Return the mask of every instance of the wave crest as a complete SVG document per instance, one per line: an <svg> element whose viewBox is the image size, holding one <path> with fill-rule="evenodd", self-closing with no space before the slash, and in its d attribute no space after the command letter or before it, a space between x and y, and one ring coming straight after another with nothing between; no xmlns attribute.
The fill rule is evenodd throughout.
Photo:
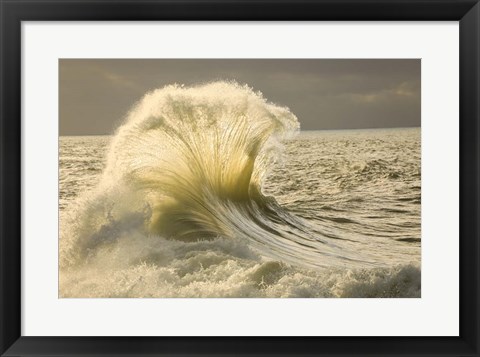
<svg viewBox="0 0 480 357"><path fill-rule="evenodd" d="M112 143L103 180L106 185L121 181L146 196L153 211L150 230L155 233L182 238L200 234L207 235L230 234L231 229L225 226L219 216L219 202L248 202L252 200L262 201L261 186L269 167L278 155L279 141L294 134L299 128L298 120L288 109L268 103L259 92L254 92L250 87L226 82L216 82L198 87L188 87L173 85L148 93L130 112L125 123L118 130Z"/></svg>

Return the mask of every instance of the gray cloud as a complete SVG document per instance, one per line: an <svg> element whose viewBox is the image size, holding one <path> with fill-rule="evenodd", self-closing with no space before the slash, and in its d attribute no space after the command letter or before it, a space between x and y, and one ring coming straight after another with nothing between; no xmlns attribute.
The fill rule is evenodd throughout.
<svg viewBox="0 0 480 357"><path fill-rule="evenodd" d="M60 84L60 135L85 135L110 133L120 124L130 107L147 91L174 83L191 85L218 80L235 80L240 83L246 83L254 89L262 92L269 101L289 107L298 117L303 130L420 126L420 77L421 65L418 59L253 59L241 60L175 59L61 59L59 63Z"/></svg>

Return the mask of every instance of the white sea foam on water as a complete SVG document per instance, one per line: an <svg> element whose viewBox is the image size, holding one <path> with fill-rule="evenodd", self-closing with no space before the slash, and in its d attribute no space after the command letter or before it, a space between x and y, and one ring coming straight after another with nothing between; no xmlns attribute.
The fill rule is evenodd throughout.
<svg viewBox="0 0 480 357"><path fill-rule="evenodd" d="M60 137L60 297L420 297L420 132L419 128L328 132L298 132L298 120L288 109L267 102L260 93L234 83L217 82L197 87L170 86L148 93L129 113L124 123L112 137Z"/></svg>

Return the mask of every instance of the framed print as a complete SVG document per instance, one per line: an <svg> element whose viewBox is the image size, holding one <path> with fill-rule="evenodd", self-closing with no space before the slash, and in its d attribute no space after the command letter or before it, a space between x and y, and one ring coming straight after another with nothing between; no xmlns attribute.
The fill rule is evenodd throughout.
<svg viewBox="0 0 480 357"><path fill-rule="evenodd" d="M1 129L1 356L38 355L266 355L423 355L478 356L478 185L479 5L476 1L310 2L137 2L2 1Z"/></svg>

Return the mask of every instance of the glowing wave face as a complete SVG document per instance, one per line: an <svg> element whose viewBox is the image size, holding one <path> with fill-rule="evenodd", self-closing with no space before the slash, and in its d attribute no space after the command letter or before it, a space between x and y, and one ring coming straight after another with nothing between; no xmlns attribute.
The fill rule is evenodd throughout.
<svg viewBox="0 0 480 357"><path fill-rule="evenodd" d="M199 87L187 88L180 86L171 86L148 93L129 114L127 121L118 131L112 144L105 177L107 181L120 181L146 194L153 213L149 226L151 232L174 238L184 238L224 234L232 236L234 228L224 222L222 204L238 203L247 204L252 200L261 200L261 185L270 164L276 157L278 142L298 130L299 126L297 119L288 109L269 104L259 93L254 93L250 88L224 82L218 82Z"/></svg>
<svg viewBox="0 0 480 357"><path fill-rule="evenodd" d="M356 250L352 250L339 238L328 238L301 219L290 214L279 206L275 200L262 194L262 183L281 150L281 141L295 134L299 128L298 120L288 109L268 103L261 94L246 86L225 82L217 82L196 87L170 86L150 92L132 109L112 140L106 168L101 183L93 195L86 196L62 227L61 248L61 265L68 266L90 258L97 250L128 235L157 236L172 240L195 241L220 237L244 241L263 256L283 262L310 267L333 266L348 263L353 266L360 261ZM361 266L369 265L368 256L361 260Z"/></svg>

